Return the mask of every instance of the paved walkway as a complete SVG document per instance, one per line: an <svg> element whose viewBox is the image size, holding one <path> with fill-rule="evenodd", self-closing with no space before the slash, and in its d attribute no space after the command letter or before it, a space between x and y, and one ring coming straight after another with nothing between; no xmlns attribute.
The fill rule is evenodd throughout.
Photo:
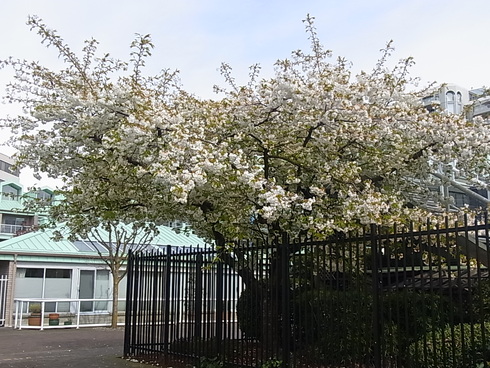
<svg viewBox="0 0 490 368"><path fill-rule="evenodd" d="M0 327L0 368L7 368L90 368L151 368L151 366L122 359L124 334L123 329L96 328L66 329L54 329L41 331L37 330L16 330L6 327Z"/></svg>

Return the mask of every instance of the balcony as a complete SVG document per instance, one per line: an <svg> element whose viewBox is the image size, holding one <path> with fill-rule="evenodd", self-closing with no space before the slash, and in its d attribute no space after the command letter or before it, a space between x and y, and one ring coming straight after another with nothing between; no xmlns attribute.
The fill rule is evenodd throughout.
<svg viewBox="0 0 490 368"><path fill-rule="evenodd" d="M0 227L0 234L21 235L29 232L35 230L35 227L33 226L14 225L8 224L1 224Z"/></svg>

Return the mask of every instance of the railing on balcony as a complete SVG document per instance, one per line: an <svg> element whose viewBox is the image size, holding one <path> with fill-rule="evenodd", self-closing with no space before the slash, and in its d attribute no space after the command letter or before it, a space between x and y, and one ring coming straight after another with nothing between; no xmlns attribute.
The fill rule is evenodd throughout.
<svg viewBox="0 0 490 368"><path fill-rule="evenodd" d="M31 231L35 229L35 227L31 226L16 225L6 224L1 224L0 227L0 233L5 234L11 234L20 235Z"/></svg>
<svg viewBox="0 0 490 368"><path fill-rule="evenodd" d="M37 329L42 330L46 329L67 328L94 327L104 327L111 326L111 313L108 311L112 309L112 299L59 299L51 298L47 299L31 298L19 298L14 300L15 304L14 325L14 329ZM119 299L120 321L118 325L124 326L125 299ZM31 305L37 305L40 309L40 315L36 321L32 321Z"/></svg>

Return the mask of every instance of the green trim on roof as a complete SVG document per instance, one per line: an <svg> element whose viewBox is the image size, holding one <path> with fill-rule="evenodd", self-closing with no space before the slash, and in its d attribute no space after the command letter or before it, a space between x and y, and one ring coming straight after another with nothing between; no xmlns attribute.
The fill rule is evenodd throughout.
<svg viewBox="0 0 490 368"><path fill-rule="evenodd" d="M57 255L47 255L45 256L20 254L15 256L12 254L0 254L0 261L6 261L27 262L50 263L71 263L80 265L83 264L93 265L94 264L101 265L105 265L104 261L99 258L90 257L86 258L74 257L61 257Z"/></svg>

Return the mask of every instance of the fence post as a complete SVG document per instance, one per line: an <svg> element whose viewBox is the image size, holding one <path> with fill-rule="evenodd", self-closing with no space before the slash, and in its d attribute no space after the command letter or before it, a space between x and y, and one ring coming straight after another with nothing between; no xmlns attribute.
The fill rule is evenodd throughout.
<svg viewBox="0 0 490 368"><path fill-rule="evenodd" d="M381 353L380 314L380 307L379 298L380 294L379 285L380 281L379 279L378 268L380 267L379 260L379 255L377 229L376 224L371 224L371 240L370 238L372 254L372 276L373 298L373 347L374 363L376 368L381 368Z"/></svg>
<svg viewBox="0 0 490 368"><path fill-rule="evenodd" d="M167 245L165 257L166 264L165 267L165 294L164 317L164 353L165 359L168 355L169 347L169 341L170 307L170 290L171 282L170 284L171 270L171 245Z"/></svg>
<svg viewBox="0 0 490 368"><path fill-rule="evenodd" d="M281 256L281 265L280 263L281 271L281 305L282 338L281 344L282 356L281 356L283 367L289 367L290 363L290 336L291 332L290 319L290 291L289 268L289 239L286 233L283 232L280 252Z"/></svg>
<svg viewBox="0 0 490 368"><path fill-rule="evenodd" d="M152 304L150 309L151 313L151 318L152 322L151 325L150 340L150 344L156 351L158 346L160 342L157 337L157 328L159 329L158 323L161 322L157 319L158 309L158 298L159 300L158 286L160 281L159 268L159 259L158 255L152 252L150 256L153 262L153 273L151 281L153 282L153 286L150 297Z"/></svg>
<svg viewBox="0 0 490 368"><path fill-rule="evenodd" d="M203 262L203 255L200 250L196 257L196 280L195 303L195 329L194 334L197 339L201 338L202 332L202 302L203 284L202 286L203 278L202 272Z"/></svg>
<svg viewBox="0 0 490 368"><path fill-rule="evenodd" d="M131 281L132 287L130 291L128 282L128 290L131 296L131 316L130 316L132 323L131 333L132 351L133 355L137 349L136 347L141 343L135 340L138 335L138 339L141 339L140 327L138 323L138 314L140 314L138 310L139 305L138 301L138 297L141 287L140 283L141 279L141 273L140 269L141 267L142 259L141 255L135 254L132 255L133 261L132 266L134 274Z"/></svg>
<svg viewBox="0 0 490 368"><path fill-rule="evenodd" d="M221 348L223 336L222 337L223 327L223 288L224 282L223 277L223 261L220 259L217 264L217 272L216 276L217 278L216 289L217 287L216 294L216 315L215 319L216 327L216 346L219 357L221 354Z"/></svg>
<svg viewBox="0 0 490 368"><path fill-rule="evenodd" d="M130 355L131 345L131 331L135 328L131 326L132 309L133 293L133 286L134 282L133 278L134 256L133 252L129 249L128 257L126 278L127 278L126 296L125 315L125 324L124 347L124 356L126 357Z"/></svg>

